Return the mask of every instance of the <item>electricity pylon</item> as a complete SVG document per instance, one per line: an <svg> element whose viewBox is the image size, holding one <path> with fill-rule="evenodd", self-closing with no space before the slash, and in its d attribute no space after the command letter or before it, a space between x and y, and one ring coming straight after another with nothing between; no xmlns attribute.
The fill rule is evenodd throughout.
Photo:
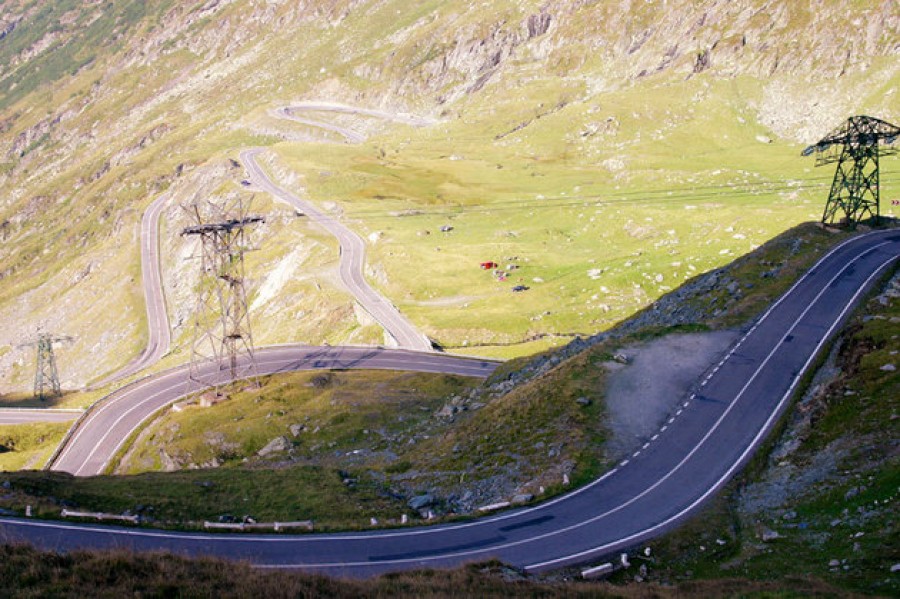
<svg viewBox="0 0 900 599"><path fill-rule="evenodd" d="M57 336L39 331L36 339L20 345L19 348L36 347L36 370L34 382L34 397L44 401L49 398L61 396L61 389L53 346L58 343L70 342L74 339L69 336Z"/></svg>
<svg viewBox="0 0 900 599"><path fill-rule="evenodd" d="M201 206L196 203L188 208L197 224L183 229L182 235L199 235L201 243L201 275L197 290L196 305L194 313L194 332L189 373L190 379L217 389L224 382L218 372L228 368L231 381L245 378L255 378L258 373L255 360L244 278L245 228L253 224L264 222L264 217L246 215L242 201L238 199L224 207L209 203L205 206L207 214L201 213Z"/></svg>
<svg viewBox="0 0 900 599"><path fill-rule="evenodd" d="M895 154L899 149L891 146L900 134L900 128L884 121L869 116L854 116L817 143L806 148L801 155L806 156L816 153L816 166L837 163L837 168L822 219L823 224L834 224L836 217L852 228L868 216L877 221L880 216L879 156Z"/></svg>

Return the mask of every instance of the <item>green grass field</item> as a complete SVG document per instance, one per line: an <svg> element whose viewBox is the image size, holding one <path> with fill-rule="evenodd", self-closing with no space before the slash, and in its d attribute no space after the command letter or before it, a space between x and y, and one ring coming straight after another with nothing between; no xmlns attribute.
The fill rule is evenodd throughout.
<svg viewBox="0 0 900 599"><path fill-rule="evenodd" d="M727 263L797 223L819 218L832 174L801 158L797 144L759 142L766 130L748 125L750 96L759 93L758 82L743 79L713 82L697 79L684 82L661 81L604 95L603 102L582 98L583 84L532 83L524 97L510 98L495 90L466 102L465 116L448 116L438 125L420 129L400 127L359 146L283 143L275 147L287 167L303 174L305 192L321 205L337 205L354 227L370 240L370 279L436 342L454 351L502 357L521 355L567 341L564 335L604 330L697 274ZM613 118L615 131L582 137L574 130L579 123L604 123ZM512 267L503 281L478 267L485 260ZM896 176L885 179L885 192L896 188ZM514 295L511 288L519 283L530 289ZM531 123L517 130L515 123Z"/></svg>
<svg viewBox="0 0 900 599"><path fill-rule="evenodd" d="M0 471L41 470L70 427L71 423L32 423L15 425L0 425Z"/></svg>

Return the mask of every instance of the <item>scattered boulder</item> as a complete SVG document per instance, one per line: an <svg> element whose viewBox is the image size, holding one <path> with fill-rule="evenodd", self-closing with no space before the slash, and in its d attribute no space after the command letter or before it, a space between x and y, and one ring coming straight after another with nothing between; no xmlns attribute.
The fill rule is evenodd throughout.
<svg viewBox="0 0 900 599"><path fill-rule="evenodd" d="M257 452L258 457L264 457L274 453L277 453L286 451L292 447L290 440L283 436L279 436L269 442L267 445Z"/></svg>
<svg viewBox="0 0 900 599"><path fill-rule="evenodd" d="M534 495L529 493L525 493L521 494L517 494L513 496L511 500L511 504L516 505L527 503L534 499Z"/></svg>
<svg viewBox="0 0 900 599"><path fill-rule="evenodd" d="M576 403L584 407L588 406L591 404L591 400L588 398L583 396L576 399Z"/></svg>
<svg viewBox="0 0 900 599"><path fill-rule="evenodd" d="M773 530L767 528L762 531L760 538L764 542L770 542L775 540L781 538L781 535L777 532Z"/></svg>
<svg viewBox="0 0 900 599"><path fill-rule="evenodd" d="M289 429L292 435L292 436L296 437L300 435L305 429L305 425L301 424L294 424L290 425Z"/></svg>
<svg viewBox="0 0 900 599"><path fill-rule="evenodd" d="M416 510L420 510L432 505L436 499L430 494L424 494L411 498L408 502L409 508Z"/></svg>
<svg viewBox="0 0 900 599"><path fill-rule="evenodd" d="M446 404L437 412L436 416L443 418L452 418L456 414L458 410L457 406L450 404Z"/></svg>
<svg viewBox="0 0 900 599"><path fill-rule="evenodd" d="M894 364L890 363L882 366L879 370L887 372L892 372L896 371L896 367Z"/></svg>

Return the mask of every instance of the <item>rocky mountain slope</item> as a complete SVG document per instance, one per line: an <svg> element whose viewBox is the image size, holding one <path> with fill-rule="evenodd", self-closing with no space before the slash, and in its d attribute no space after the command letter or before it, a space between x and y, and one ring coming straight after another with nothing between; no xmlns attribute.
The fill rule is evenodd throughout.
<svg viewBox="0 0 900 599"><path fill-rule="evenodd" d="M57 2L6 0L0 12L0 366L0 392L28 390L32 357L17 346L39 327L77 337L59 364L64 387L78 387L123 364L140 350L145 334L136 239L142 211L160 192L171 192L164 275L176 326L190 309L190 249L175 234L184 218L177 206L195 196L220 195L240 190L241 169L231 161L244 146L272 146L308 192L331 200L332 187L315 188L313 178L331 168L321 154L300 165L291 153L317 154L304 140L323 138L323 133L274 123L270 109L301 99L323 99L435 118L440 123L418 131L361 118L344 117L371 140L346 155L350 167L331 180L351 198L370 182L366 197L374 197L391 181L442 176L441 193L403 191L405 208L457 204L454 190L464 189L469 206L492 201L484 186L499 177L454 170L454 179L396 158L396 171L365 161L417 143L438 153L443 145L479 148L449 164L461 170L487 165L497 151L513 166L544 168L544 179L516 177L517 192L534 188L539 195L571 193L571 173L590 174L584 194L619 186L621 193L644 190L658 168L674 175L658 184L692 202L681 189L744 179L751 182L785 178L803 178L803 162L788 166L802 144L816 139L853 112L868 112L896 122L900 17L895 0L823 2L705 1L617 2L494 0L470 9L451 2L220 0L200 2ZM296 284L289 297L267 303L261 343L288 340L378 342L378 332L354 316L353 303L335 282L333 243L310 227L296 229L288 213L258 196L259 208L284 212L258 234L267 241L251 260L254 291L298 244L310 248L302 262L304 272L320 274ZM465 336L414 302L424 300L392 255L408 247L397 241L372 252L372 272L383 272L390 297L408 306L434 337L453 345ZM609 326L582 307L601 285L590 281L566 285L581 290L557 321L539 322L530 333L555 333ZM787 206L785 220L747 233L743 250L817 211L801 204L812 196L800 186L799 196L766 191L764 210ZM504 325L486 311L473 317L487 340L513 338L523 322ZM657 285L632 301L603 303L618 318L664 292ZM699 250L699 269L711 268L727 260L722 243ZM621 234L647 242L646 218L637 208ZM560 262L561 272L594 268L580 254ZM634 279L607 284L613 293L632 288ZM372 225L343 205L364 234ZM490 251L495 241L487 238L474 251ZM579 218L574 214L559 227L565 232ZM531 241L554 244L550 232ZM317 316L297 326L297 314ZM466 296L466 279L452 295Z"/></svg>

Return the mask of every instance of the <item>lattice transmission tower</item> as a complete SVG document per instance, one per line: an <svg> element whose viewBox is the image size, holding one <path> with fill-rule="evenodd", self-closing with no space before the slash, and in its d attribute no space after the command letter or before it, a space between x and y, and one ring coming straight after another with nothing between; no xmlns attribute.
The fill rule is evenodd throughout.
<svg viewBox="0 0 900 599"><path fill-rule="evenodd" d="M265 221L262 216L247 216L243 201L239 198L233 198L217 204L208 202L203 205L196 203L186 208L197 224L183 229L182 235L200 237L201 269L194 313L194 330L189 373L190 379L206 387L216 388L229 381L248 378L255 379L258 374L255 360L244 275L244 254L247 250L245 231L248 226ZM229 377L227 381L222 376L224 370L228 371Z"/></svg>
<svg viewBox="0 0 900 599"><path fill-rule="evenodd" d="M877 118L865 116L854 116L817 143L806 148L801 154L806 157L816 152L816 166L838 163L822 219L823 224L834 224L835 218L853 228L868 216L877 222L880 216L879 156L897 154L898 148L890 147L900 134L900 128Z"/></svg>
<svg viewBox="0 0 900 599"><path fill-rule="evenodd" d="M54 351L54 344L72 342L73 338L69 336L57 336L43 332L39 329L36 339L19 345L20 348L36 347L36 369L34 383L34 397L42 401L62 395Z"/></svg>

